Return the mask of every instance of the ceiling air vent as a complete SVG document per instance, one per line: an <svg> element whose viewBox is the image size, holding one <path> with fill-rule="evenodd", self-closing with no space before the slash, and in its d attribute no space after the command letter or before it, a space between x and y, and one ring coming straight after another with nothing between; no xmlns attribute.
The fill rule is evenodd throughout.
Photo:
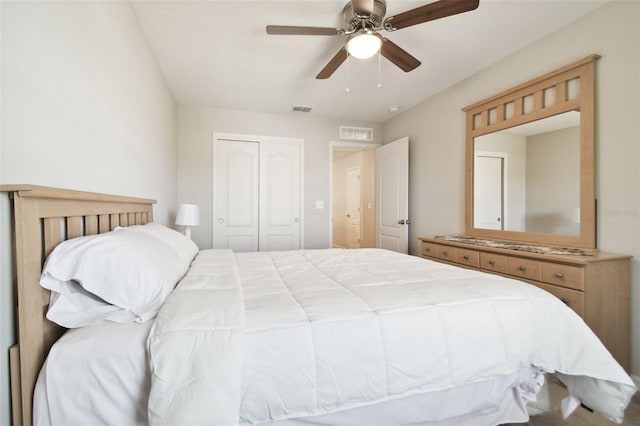
<svg viewBox="0 0 640 426"><path fill-rule="evenodd" d="M373 128L367 128L347 126L339 126L339 138L345 140L369 141L373 141Z"/></svg>
<svg viewBox="0 0 640 426"><path fill-rule="evenodd" d="M292 109L293 111L298 112L304 112L306 113L311 111L312 109L312 107L304 106L293 106Z"/></svg>

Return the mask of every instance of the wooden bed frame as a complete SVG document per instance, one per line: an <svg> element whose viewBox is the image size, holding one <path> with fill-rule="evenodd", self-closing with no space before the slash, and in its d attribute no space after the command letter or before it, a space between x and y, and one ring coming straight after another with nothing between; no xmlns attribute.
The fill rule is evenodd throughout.
<svg viewBox="0 0 640 426"><path fill-rule="evenodd" d="M111 231L116 227L148 223L153 220L153 206L156 200L111 195L31 185L0 185L0 191L10 193L15 253L14 263L15 267L17 303L16 310L17 344L10 348L11 387L13 426L32 425L32 399L37 377L51 346L63 333L65 329L49 321L45 318L51 293L39 285L42 267L47 255L60 243L68 239Z"/></svg>

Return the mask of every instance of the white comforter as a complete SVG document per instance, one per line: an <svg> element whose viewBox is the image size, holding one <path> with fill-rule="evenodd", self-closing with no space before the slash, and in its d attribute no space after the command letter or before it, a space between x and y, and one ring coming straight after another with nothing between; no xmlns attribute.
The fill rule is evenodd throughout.
<svg viewBox="0 0 640 426"><path fill-rule="evenodd" d="M234 254L227 250L209 250L199 253L188 274L166 301L154 324L148 341L152 376L149 410L150 424L213 425L255 424L271 420L317 415L435 390L447 389L522 371L534 366L546 372L560 372L572 395L603 415L617 422L635 389L632 381L578 316L555 297L535 287L521 282L377 249L356 250L317 250Z"/></svg>

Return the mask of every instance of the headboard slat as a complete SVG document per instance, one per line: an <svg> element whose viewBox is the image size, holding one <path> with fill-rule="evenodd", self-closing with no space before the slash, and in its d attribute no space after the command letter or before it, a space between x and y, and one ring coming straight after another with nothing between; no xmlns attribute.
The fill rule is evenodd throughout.
<svg viewBox="0 0 640 426"><path fill-rule="evenodd" d="M82 217L77 216L67 217L67 239L75 238L81 236L82 236Z"/></svg>
<svg viewBox="0 0 640 426"><path fill-rule="evenodd" d="M85 233L85 235L93 235L98 234L98 216L96 215L88 215L84 217Z"/></svg>
<svg viewBox="0 0 640 426"><path fill-rule="evenodd" d="M100 214L102 215L98 215L98 233L102 233L106 232L110 230L110 215L106 214Z"/></svg>
<svg viewBox="0 0 640 426"><path fill-rule="evenodd" d="M114 230L116 227L120 226L120 215L118 214L111 214L110 217L110 230Z"/></svg>
<svg viewBox="0 0 640 426"><path fill-rule="evenodd" d="M44 226L44 234L43 232L44 240L44 257L46 258L57 245L64 240L64 234L62 226L63 225L62 218L43 218Z"/></svg>

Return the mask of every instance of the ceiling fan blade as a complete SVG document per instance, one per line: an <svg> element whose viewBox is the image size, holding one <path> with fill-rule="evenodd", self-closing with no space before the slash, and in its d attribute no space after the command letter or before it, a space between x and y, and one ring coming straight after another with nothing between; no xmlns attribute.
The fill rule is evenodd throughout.
<svg viewBox="0 0 640 426"><path fill-rule="evenodd" d="M329 36L340 35L344 33L344 29L340 28L322 27L293 26L267 25L266 30L267 34L274 35L318 35Z"/></svg>
<svg viewBox="0 0 640 426"><path fill-rule="evenodd" d="M391 31L404 28L453 15L473 10L477 8L479 4L479 0L441 0L401 13L385 19L384 23L385 29Z"/></svg>
<svg viewBox="0 0 640 426"><path fill-rule="evenodd" d="M374 5L374 0L351 0L351 2L354 14L358 16L369 16L372 14Z"/></svg>
<svg viewBox="0 0 640 426"><path fill-rule="evenodd" d="M420 61L394 43L384 37L380 50L381 55L400 68L404 71L407 72L411 71L421 65Z"/></svg>
<svg viewBox="0 0 640 426"><path fill-rule="evenodd" d="M349 54L348 53L345 47L343 47L329 62L320 72L316 77L316 79L326 79L330 77L337 69L347 58Z"/></svg>

